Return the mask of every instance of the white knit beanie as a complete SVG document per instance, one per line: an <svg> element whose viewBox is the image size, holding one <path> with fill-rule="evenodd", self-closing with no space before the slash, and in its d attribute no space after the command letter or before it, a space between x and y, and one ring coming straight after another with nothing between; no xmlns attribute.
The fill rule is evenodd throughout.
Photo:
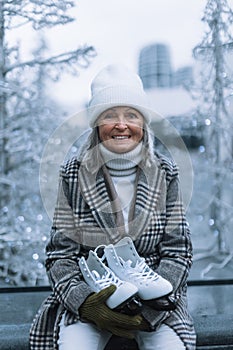
<svg viewBox="0 0 233 350"><path fill-rule="evenodd" d="M139 111L144 117L146 122L149 123L150 119L149 107L148 98L144 91L142 82L139 76L122 64L113 64L107 66L101 70L93 80L91 86L91 92L92 96L88 106L89 125L93 128L97 119L105 110L115 106L127 106L132 107Z"/></svg>

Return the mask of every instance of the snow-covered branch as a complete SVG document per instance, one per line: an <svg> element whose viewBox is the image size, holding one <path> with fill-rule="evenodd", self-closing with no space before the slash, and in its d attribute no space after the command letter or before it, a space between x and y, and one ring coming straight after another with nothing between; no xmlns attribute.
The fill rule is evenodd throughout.
<svg viewBox="0 0 233 350"><path fill-rule="evenodd" d="M57 25L63 25L73 21L75 19L66 13L74 6L74 1L66 0L67 1L59 0L19 0L8 0L3 2L2 0L3 12L5 19L7 29L12 29L19 26L23 25L29 22L32 24L33 28L37 30L46 27L48 28Z"/></svg>
<svg viewBox="0 0 233 350"><path fill-rule="evenodd" d="M9 66L5 68L5 73L7 73L14 70L15 69L23 68L26 66L31 67L40 66L38 65L54 66L52 67L67 64L76 64L82 68L87 68L90 63L90 59L91 59L96 56L95 48L86 46L73 51L72 51L47 58L43 59L38 59L38 58L31 60L19 63Z"/></svg>

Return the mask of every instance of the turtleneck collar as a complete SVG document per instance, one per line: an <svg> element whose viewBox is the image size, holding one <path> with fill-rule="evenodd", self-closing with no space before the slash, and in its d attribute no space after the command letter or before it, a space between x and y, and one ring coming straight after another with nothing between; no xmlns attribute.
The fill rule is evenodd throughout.
<svg viewBox="0 0 233 350"><path fill-rule="evenodd" d="M125 153L116 153L109 150L101 143L99 145L100 152L105 162L108 169L109 169L110 175L115 176L126 176L135 173L137 169L137 165L139 164L142 159L142 142L140 142L134 149L129 152Z"/></svg>

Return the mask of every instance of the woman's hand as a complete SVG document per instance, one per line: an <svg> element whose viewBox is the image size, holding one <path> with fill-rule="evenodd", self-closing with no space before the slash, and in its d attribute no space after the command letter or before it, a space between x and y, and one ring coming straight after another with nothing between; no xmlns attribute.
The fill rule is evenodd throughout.
<svg viewBox="0 0 233 350"><path fill-rule="evenodd" d="M108 331L118 336L132 339L134 336L132 330L139 330L142 322L142 317L138 315L134 316L131 316L114 311L109 308L105 303L109 296L116 290L116 286L112 285L96 293L94 293L87 297L87 298L80 307L79 311L81 319L89 321L94 323L100 328Z"/></svg>

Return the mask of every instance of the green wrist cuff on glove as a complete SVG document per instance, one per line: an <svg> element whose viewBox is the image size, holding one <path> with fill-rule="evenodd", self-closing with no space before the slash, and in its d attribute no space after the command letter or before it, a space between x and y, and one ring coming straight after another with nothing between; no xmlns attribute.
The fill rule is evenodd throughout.
<svg viewBox="0 0 233 350"><path fill-rule="evenodd" d="M142 317L138 315L134 316L131 316L120 313L110 309L106 304L106 301L111 294L113 294L116 289L116 286L112 285L96 293L94 293L88 296L79 309L81 319L91 322L97 325L100 329L104 329L116 335L123 337L130 338L134 338L132 331L135 330L139 330L139 327L142 321Z"/></svg>

